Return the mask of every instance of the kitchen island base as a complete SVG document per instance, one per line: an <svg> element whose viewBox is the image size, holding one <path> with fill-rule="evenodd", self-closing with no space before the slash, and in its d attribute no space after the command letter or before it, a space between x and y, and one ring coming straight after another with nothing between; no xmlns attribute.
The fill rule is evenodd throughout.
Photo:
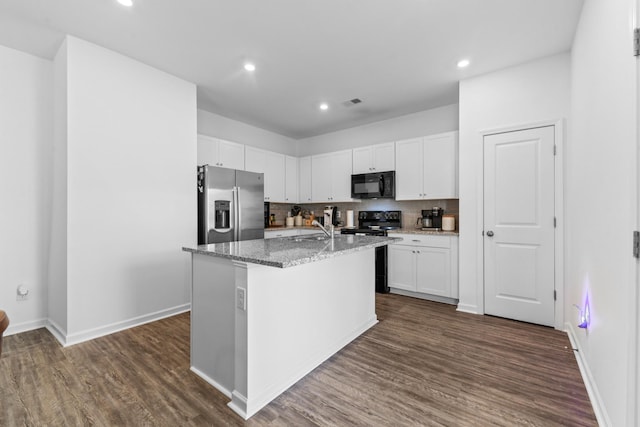
<svg viewBox="0 0 640 427"><path fill-rule="evenodd" d="M287 268L281 268L192 253L192 271L191 370L231 398L229 407L245 419L247 419L362 333L377 323L375 311L375 255L372 248Z"/></svg>

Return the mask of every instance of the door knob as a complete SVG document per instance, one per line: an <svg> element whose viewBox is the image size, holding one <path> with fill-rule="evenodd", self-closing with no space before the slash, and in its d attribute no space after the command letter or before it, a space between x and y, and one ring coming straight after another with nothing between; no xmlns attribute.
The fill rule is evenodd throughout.
<svg viewBox="0 0 640 427"><path fill-rule="evenodd" d="M493 231L489 230L490 231L486 231L488 232L486 233L488 237L493 237L494 233Z"/></svg>

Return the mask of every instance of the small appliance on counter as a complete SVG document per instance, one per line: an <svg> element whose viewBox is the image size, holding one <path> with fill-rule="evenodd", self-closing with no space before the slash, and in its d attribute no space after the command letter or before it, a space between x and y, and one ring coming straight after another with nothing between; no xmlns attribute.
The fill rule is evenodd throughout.
<svg viewBox="0 0 640 427"><path fill-rule="evenodd" d="M388 231L401 228L401 211L360 211L358 214L358 228L343 228L340 234L348 234L378 236L388 236ZM387 246L376 247L375 254L375 280L376 292L381 293L386 293L390 292L387 276Z"/></svg>
<svg viewBox="0 0 640 427"><path fill-rule="evenodd" d="M322 225L328 225L333 224L334 226L338 225L337 216L337 207L335 206L326 206L324 209L324 224Z"/></svg>
<svg viewBox="0 0 640 427"><path fill-rule="evenodd" d="M418 218L418 225L424 230L441 230L442 224L443 209L439 207L433 207L432 209L422 210L422 218Z"/></svg>

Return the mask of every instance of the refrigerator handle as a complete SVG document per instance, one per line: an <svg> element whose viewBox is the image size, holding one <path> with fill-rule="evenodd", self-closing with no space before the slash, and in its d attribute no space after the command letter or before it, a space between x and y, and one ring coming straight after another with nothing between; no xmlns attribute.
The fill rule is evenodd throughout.
<svg viewBox="0 0 640 427"><path fill-rule="evenodd" d="M233 214L234 223L233 228L233 241L239 241L241 236L240 235L240 227L241 229L240 220L240 213L241 205L240 207L239 187L234 187L232 191L233 197L233 203L232 203L234 211Z"/></svg>

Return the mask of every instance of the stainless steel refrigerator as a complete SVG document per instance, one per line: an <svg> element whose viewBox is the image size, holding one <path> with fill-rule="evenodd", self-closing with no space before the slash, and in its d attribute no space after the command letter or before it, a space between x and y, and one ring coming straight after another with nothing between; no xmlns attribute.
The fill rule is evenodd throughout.
<svg viewBox="0 0 640 427"><path fill-rule="evenodd" d="M262 173L258 173L215 167L205 165L198 167L198 244L205 244L216 243L264 238L264 177Z"/></svg>

